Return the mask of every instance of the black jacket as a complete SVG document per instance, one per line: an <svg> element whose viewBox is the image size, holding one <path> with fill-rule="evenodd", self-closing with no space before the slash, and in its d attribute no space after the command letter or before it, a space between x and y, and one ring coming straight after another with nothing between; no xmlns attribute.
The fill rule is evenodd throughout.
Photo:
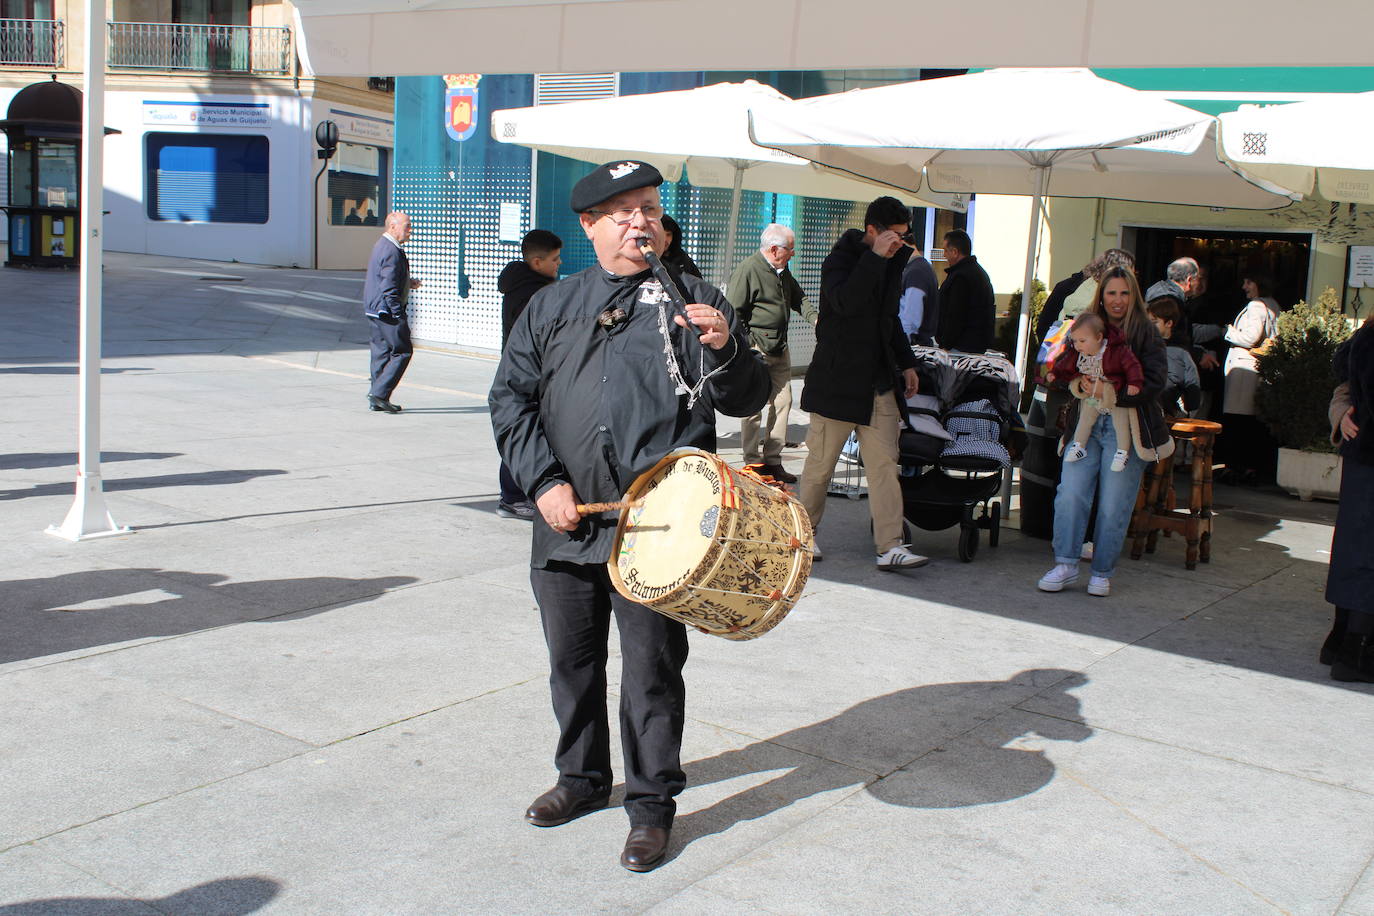
<svg viewBox="0 0 1374 916"><path fill-rule="evenodd" d="M534 270L523 260L513 260L503 269L497 280L498 291L503 294L502 305L502 348L504 349L514 323L535 293L556 280Z"/></svg>
<svg viewBox="0 0 1374 916"><path fill-rule="evenodd" d="M969 255L947 269L945 280L940 288L940 322L937 337L942 349L981 354L992 346L995 334L995 297L992 284L986 272L977 262L976 256Z"/></svg>
<svg viewBox="0 0 1374 916"><path fill-rule="evenodd" d="M718 351L702 347L695 334L668 321L670 342L688 385L696 383L701 371L724 367L707 382L703 395L690 410L669 377L658 311L672 309L658 286L647 271L630 277L616 277L596 265L537 292L514 325L489 395L491 418L500 454L521 490L536 499L557 483L570 482L579 502L617 501L635 479L675 448L688 446L715 451L715 411L737 417L755 414L769 399L769 379L763 360L753 351L731 306L714 286L689 275L681 279L688 300L713 305L729 319L733 341ZM549 560L600 564L608 560L616 523L614 514L591 515L570 535L535 521L531 565L543 568ZM627 315L609 330L596 320L604 310L618 307Z"/></svg>
<svg viewBox="0 0 1374 916"><path fill-rule="evenodd" d="M1069 297L1078 290L1087 279L1087 273L1079 271L1056 284L1049 294L1037 320L1035 341L1042 344L1054 323L1060 319L1064 304ZM1019 308L1019 302L1014 304Z"/></svg>
<svg viewBox="0 0 1374 916"><path fill-rule="evenodd" d="M840 238L822 264L819 316L816 326L816 348L806 375L801 400L802 409L831 419L867 425L871 422L874 394L893 389L899 371L917 366L915 357L898 320L898 306L902 285L902 274L911 249L905 246L889 259L880 258L865 244L863 230L849 229Z"/></svg>
<svg viewBox="0 0 1374 916"><path fill-rule="evenodd" d="M1336 382L1349 382L1351 400L1355 410L1354 420L1360 430L1354 439L1343 441L1339 450L1343 457L1368 465L1374 465L1374 324L1367 320L1350 339L1337 349L1334 370Z"/></svg>

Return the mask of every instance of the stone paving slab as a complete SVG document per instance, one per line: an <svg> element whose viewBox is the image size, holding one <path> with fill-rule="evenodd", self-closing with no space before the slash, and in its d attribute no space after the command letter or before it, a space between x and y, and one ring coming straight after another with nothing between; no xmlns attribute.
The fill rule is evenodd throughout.
<svg viewBox="0 0 1374 916"><path fill-rule="evenodd" d="M76 670L65 664L6 673L0 680L0 729L7 735L6 778L0 782L0 808L7 813L0 825L0 850L103 818L299 753L305 743L122 679Z"/></svg>

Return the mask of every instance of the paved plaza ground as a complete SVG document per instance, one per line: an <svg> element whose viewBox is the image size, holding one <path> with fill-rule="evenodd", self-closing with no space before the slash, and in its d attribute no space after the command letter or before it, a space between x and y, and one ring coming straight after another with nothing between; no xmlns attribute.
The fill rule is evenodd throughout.
<svg viewBox="0 0 1374 916"><path fill-rule="evenodd" d="M616 806L552 830L523 824L522 809L554 779L546 654L528 583L528 524L496 517L497 465L485 399L496 362L484 356L419 351L396 399L406 410L395 416L366 411L366 334L359 275L109 254L105 274L104 473L110 511L135 534L73 544L44 533L72 504L76 440L76 274L0 270L0 527L0 914L881 913L962 914L1374 914L1374 686L1332 683L1315 655L1331 615L1322 598L1335 505L1220 487L1213 562L1187 572L1177 539L1140 561L1124 559L1110 598L1037 592L1034 581L1052 563L1048 544L1006 529L1000 546L959 563L955 530L916 533L930 566L907 574L875 571L864 501L832 500L825 530L826 555L787 622L755 643L692 635L684 761L688 775L667 864L645 876L617 865L628 822ZM739 459L738 424L722 420L722 454Z"/></svg>

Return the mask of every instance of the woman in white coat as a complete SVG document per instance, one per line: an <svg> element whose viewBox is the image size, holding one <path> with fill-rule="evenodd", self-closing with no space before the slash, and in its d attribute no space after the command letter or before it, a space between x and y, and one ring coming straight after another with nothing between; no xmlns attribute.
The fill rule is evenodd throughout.
<svg viewBox="0 0 1374 916"><path fill-rule="evenodd" d="M1222 439L1225 443L1221 449L1228 473L1221 476L1224 482L1251 484L1272 482L1276 461L1276 445L1266 426L1256 415L1256 392L1259 384L1257 351L1277 333L1278 302L1271 296L1272 282L1265 274L1249 272L1242 283L1248 302L1225 331L1225 339L1231 345L1224 364L1225 378Z"/></svg>

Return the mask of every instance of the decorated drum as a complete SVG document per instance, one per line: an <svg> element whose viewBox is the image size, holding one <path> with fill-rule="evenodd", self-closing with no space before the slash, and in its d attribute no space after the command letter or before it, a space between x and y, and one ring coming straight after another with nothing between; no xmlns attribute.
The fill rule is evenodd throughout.
<svg viewBox="0 0 1374 916"><path fill-rule="evenodd" d="M734 469L714 454L694 449L677 449L636 480L624 497L629 507L622 510L608 567L612 581L620 595L711 635L737 640L753 639L772 629L785 617L800 596L810 572L814 542L808 516L799 502L785 491L770 486L751 473Z"/></svg>

